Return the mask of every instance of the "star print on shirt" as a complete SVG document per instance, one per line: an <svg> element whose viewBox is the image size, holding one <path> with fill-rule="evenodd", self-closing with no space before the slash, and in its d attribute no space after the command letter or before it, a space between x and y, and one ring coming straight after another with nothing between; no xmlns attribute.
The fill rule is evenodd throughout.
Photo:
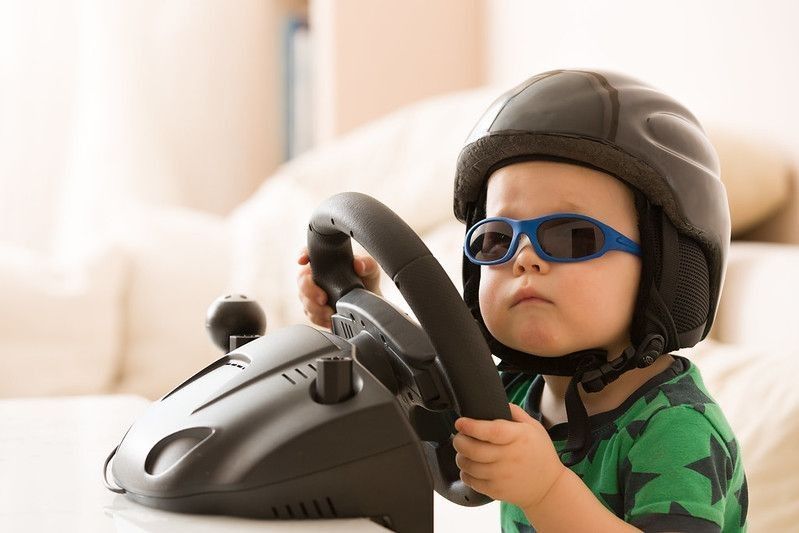
<svg viewBox="0 0 799 533"><path fill-rule="evenodd" d="M672 501L669 510L669 514L674 515L680 515L691 516L691 513L681 505L679 503Z"/></svg>
<svg viewBox="0 0 799 533"><path fill-rule="evenodd" d="M734 464L737 462L738 450L737 443L735 439L731 439L730 441L725 442L726 446L729 451L732 464Z"/></svg>
<svg viewBox="0 0 799 533"><path fill-rule="evenodd" d="M715 504L719 500L726 491L733 472L733 466L729 458L725 452L725 448L719 443L715 437L710 435L710 452L709 456L684 466L703 475L710 481L712 493L711 500L711 505ZM717 469L721 466L725 470L722 472Z"/></svg>
<svg viewBox="0 0 799 533"><path fill-rule="evenodd" d="M633 472L630 460L626 456L620 468L621 479L626 480L625 491L625 508L630 509L635 508L635 498L638 492L648 483L662 474L655 473L637 472Z"/></svg>
<svg viewBox="0 0 799 533"><path fill-rule="evenodd" d="M713 400L696 387L690 376L687 376L673 383L668 383L653 389L644 396L647 403L650 403L662 392L668 400L670 405L673 406L684 404L692 404L694 408L700 412L704 412L705 404L713 403Z"/></svg>
<svg viewBox="0 0 799 533"><path fill-rule="evenodd" d="M647 424L648 420L634 420L628 424L625 428L632 439L635 439L641 432Z"/></svg>
<svg viewBox="0 0 799 533"><path fill-rule="evenodd" d="M524 524L519 522L515 522L515 524L517 528L518 533L536 533L536 530L530 525Z"/></svg>
<svg viewBox="0 0 799 533"><path fill-rule="evenodd" d="M589 450L586 455L589 461L593 462L597 452L599 449L602 443L614 435L617 431L614 424L607 424L593 432Z"/></svg>
<svg viewBox="0 0 799 533"><path fill-rule="evenodd" d="M624 515L624 497L622 494L606 493L601 492L600 495L605 502L616 516L623 517Z"/></svg>
<svg viewBox="0 0 799 533"><path fill-rule="evenodd" d="M741 487L735 494L742 512L740 518L740 525L742 528L745 522L748 508L748 492L747 481L745 476Z"/></svg>

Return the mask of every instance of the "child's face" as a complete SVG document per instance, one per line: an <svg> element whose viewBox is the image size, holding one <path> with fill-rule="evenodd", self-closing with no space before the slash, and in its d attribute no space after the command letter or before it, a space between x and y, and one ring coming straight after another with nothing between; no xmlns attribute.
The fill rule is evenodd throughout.
<svg viewBox="0 0 799 533"><path fill-rule="evenodd" d="M606 348L612 359L629 344L629 333L640 277L641 259L633 254L614 250L589 261L567 263L547 262L538 256L526 236L522 236L514 257L502 264L482 266L479 293L480 308L487 328L496 339L513 349L545 356L556 356L594 347ZM518 219L529 219L556 212L572 212L588 215L605 223L640 244L633 193L624 183L608 174L581 166L549 161L529 161L502 167L489 176L486 200L486 217L503 216ZM528 301L514 305L516 293L523 287L532 287L550 302Z"/></svg>

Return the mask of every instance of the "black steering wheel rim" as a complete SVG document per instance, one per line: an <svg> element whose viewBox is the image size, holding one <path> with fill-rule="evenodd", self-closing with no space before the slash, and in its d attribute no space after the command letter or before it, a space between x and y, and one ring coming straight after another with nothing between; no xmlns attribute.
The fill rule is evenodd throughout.
<svg viewBox="0 0 799 533"><path fill-rule="evenodd" d="M353 259L351 239L355 239L370 254L393 281L412 310L431 343L451 385L456 409L462 416L487 420L500 419L512 420L507 399L487 344L471 314L445 271L416 233L395 213L373 197L357 192L344 192L331 197L318 206L312 215L307 234L309 256L314 280L328 295L328 304L335 309L336 302L351 290L364 287L352 267ZM460 480L447 478L437 491L452 501L466 505L478 505L492 500L473 490ZM454 462L454 449L442 450Z"/></svg>

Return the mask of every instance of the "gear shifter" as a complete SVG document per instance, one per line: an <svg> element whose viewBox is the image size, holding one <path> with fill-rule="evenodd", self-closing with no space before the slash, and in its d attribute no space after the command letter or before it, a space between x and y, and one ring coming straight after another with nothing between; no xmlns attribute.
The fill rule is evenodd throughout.
<svg viewBox="0 0 799 533"><path fill-rule="evenodd" d="M266 328L266 318L264 312L257 302L241 294L230 294L218 298L209 306L206 317L206 328L212 340L224 353L228 353L245 344L263 335Z"/></svg>

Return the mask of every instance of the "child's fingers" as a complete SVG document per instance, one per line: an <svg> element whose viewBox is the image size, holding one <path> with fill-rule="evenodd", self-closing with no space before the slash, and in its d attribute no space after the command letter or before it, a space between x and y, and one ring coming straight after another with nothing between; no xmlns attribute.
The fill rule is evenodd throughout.
<svg viewBox="0 0 799 533"><path fill-rule="evenodd" d="M321 306L327 303L328 297L325 291L314 282L310 273L300 276L298 283L300 290L300 295L305 298L310 306Z"/></svg>
<svg viewBox="0 0 799 533"><path fill-rule="evenodd" d="M475 462L487 464L495 462L501 458L501 451L496 444L481 441L463 434L459 433L452 439L453 448L460 454Z"/></svg>
<svg viewBox="0 0 799 533"><path fill-rule="evenodd" d="M460 479L467 485L476 491L485 494L490 491L485 487L487 482L476 478L463 471L460 471Z"/></svg>
<svg viewBox="0 0 799 533"><path fill-rule="evenodd" d="M353 268L357 274L371 278L377 275L377 264L375 260L367 255L353 258ZM298 258L298 264L303 265L309 264L310 260L307 248L303 248Z"/></svg>
<svg viewBox="0 0 799 533"><path fill-rule="evenodd" d="M300 251L299 257L298 258L298 262L300 265L304 265L309 263L309 255L307 247L303 247Z"/></svg>
<svg viewBox="0 0 799 533"><path fill-rule="evenodd" d="M377 294L380 294L380 279L381 271L377 262L370 256L362 256L355 259L353 263L353 266L356 273L361 279L366 289Z"/></svg>
<svg viewBox="0 0 799 533"><path fill-rule="evenodd" d="M311 322L318 325L329 328L331 325L331 317L334 311L328 306L323 306L316 311L309 311L307 307L304 312Z"/></svg>
<svg viewBox="0 0 799 533"><path fill-rule="evenodd" d="M328 305L328 296L325 291L314 282L311 269L309 265L309 260L307 248L303 248L298 259L298 263L304 266L298 270L297 283L299 291L298 297L302 305L305 314L313 324L330 329L332 326L331 318L335 311Z"/></svg>
<svg viewBox="0 0 799 533"><path fill-rule="evenodd" d="M507 444L513 441L516 433L513 426L514 422L500 419L494 420L482 420L462 417L456 420L455 426L458 431L479 440L501 445Z"/></svg>
<svg viewBox="0 0 799 533"><path fill-rule="evenodd" d="M537 422L534 418L529 415L523 408L518 405L509 402L509 406L511 411L512 419L517 422L523 422L527 423L532 422Z"/></svg>
<svg viewBox="0 0 799 533"><path fill-rule="evenodd" d="M331 328L331 318L334 312L330 306L326 305L328 298L326 293L314 283L310 275L306 275L299 279L298 284L300 288L298 296L303 308L305 315L315 324L324 327Z"/></svg>
<svg viewBox="0 0 799 533"><path fill-rule="evenodd" d="M321 306L311 303L303 303L304 311L305 315L315 324L326 327L330 327L331 323L331 318L333 314L333 310L328 306Z"/></svg>
<svg viewBox="0 0 799 533"><path fill-rule="evenodd" d="M380 294L379 286L380 272L379 266L375 260L368 256L358 256L353 259L353 269L357 275L361 278L366 289L378 294ZM298 270L298 283L302 282L305 276L311 277L311 269L310 264L307 247L302 249L297 263L306 267ZM326 294L322 291L324 298L320 303L324 304L327 300ZM318 288L315 282L311 288ZM308 291L305 287L303 290Z"/></svg>
<svg viewBox="0 0 799 533"><path fill-rule="evenodd" d="M298 270L297 275L297 279L299 280L306 276L312 277L312 271L310 265L305 264L307 265L303 266Z"/></svg>
<svg viewBox="0 0 799 533"><path fill-rule="evenodd" d="M461 471L476 479L483 480L489 480L494 472L495 468L488 464L475 461L461 454L459 452L456 456L456 464Z"/></svg>
<svg viewBox="0 0 799 533"><path fill-rule="evenodd" d="M379 275L379 270L377 262L372 257L363 257L355 260L356 266L356 272L362 277L369 279L373 279Z"/></svg>

